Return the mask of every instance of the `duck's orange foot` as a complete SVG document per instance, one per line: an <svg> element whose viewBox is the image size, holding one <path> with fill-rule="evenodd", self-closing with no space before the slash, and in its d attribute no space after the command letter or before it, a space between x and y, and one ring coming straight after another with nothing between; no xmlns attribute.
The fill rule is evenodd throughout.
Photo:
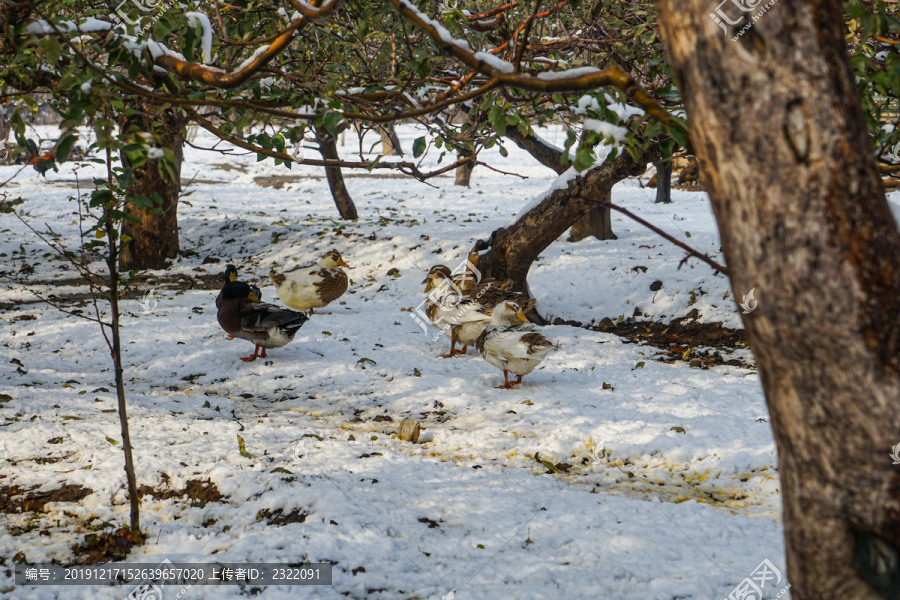
<svg viewBox="0 0 900 600"><path fill-rule="evenodd" d="M516 385L522 382L522 376L517 376L517 381L510 382L508 376L508 371L504 370L504 379L505 381L504 385L496 386L495 389L512 389Z"/></svg>
<svg viewBox="0 0 900 600"><path fill-rule="evenodd" d="M257 345L255 348L254 353L248 357L241 357L241 360L245 362L250 362L254 361L258 357L262 358L266 358L266 348L261 348ZM262 351L260 354L260 349Z"/></svg>
<svg viewBox="0 0 900 600"><path fill-rule="evenodd" d="M455 347L455 340L451 344L451 349L449 353L437 356L440 358L451 358L457 355L465 354L467 350L467 346L463 346L462 350L457 350Z"/></svg>
<svg viewBox="0 0 900 600"><path fill-rule="evenodd" d="M227 334L227 337L230 339L235 339L235 336L230 334Z"/></svg>

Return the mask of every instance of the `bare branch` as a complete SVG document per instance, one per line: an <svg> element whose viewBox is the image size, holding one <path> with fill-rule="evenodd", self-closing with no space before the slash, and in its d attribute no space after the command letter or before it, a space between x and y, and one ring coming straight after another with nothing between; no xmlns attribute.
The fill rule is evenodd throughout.
<svg viewBox="0 0 900 600"><path fill-rule="evenodd" d="M626 209L620 206L607 202L581 196L582 200L610 208L622 213L678 246L687 251L689 256L693 256L705 262L717 271L728 277L728 270L720 264L714 261L707 255L695 249L680 241Z"/></svg>

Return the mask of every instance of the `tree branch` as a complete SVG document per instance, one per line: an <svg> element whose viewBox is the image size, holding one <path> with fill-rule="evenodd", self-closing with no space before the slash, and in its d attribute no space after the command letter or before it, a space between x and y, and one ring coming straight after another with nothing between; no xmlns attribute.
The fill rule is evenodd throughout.
<svg viewBox="0 0 900 600"><path fill-rule="evenodd" d="M707 255L702 253L680 241L626 209L620 206L607 202L581 196L582 200L610 208L622 213L678 246L688 252L689 256L693 256L705 262L715 270L728 277L728 271L725 267L714 261Z"/></svg>
<svg viewBox="0 0 900 600"><path fill-rule="evenodd" d="M665 126L678 130L688 140L689 133L682 121L671 114L644 88L618 65L612 65L603 70L591 69L575 69L569 72L547 72L534 75L514 72L513 65L508 69L501 68L478 57L467 42L453 38L443 26L420 12L406 0L384 0L402 16L428 35L441 51L451 55L472 69L499 81L500 85L531 91L551 93L589 90L606 86L614 87L623 91L628 98Z"/></svg>

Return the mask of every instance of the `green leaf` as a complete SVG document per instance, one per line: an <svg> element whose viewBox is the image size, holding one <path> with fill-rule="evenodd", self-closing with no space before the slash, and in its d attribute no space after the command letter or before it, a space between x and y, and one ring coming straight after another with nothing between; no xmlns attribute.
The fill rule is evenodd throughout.
<svg viewBox="0 0 900 600"><path fill-rule="evenodd" d="M118 445L119 443L118 441L108 436L106 436L106 440L111 444L114 445Z"/></svg>
<svg viewBox="0 0 900 600"><path fill-rule="evenodd" d="M68 156L74 143L78 140L77 130L69 130L62 135L57 143L55 150L57 161L64 162Z"/></svg>
<svg viewBox="0 0 900 600"><path fill-rule="evenodd" d="M426 138L423 136L416 139L413 144L413 154L415 158L419 157L425 152L427 144L426 142Z"/></svg>

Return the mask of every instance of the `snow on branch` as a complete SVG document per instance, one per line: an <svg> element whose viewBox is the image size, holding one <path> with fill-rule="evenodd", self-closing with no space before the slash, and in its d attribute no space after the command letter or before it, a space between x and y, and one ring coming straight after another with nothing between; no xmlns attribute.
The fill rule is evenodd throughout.
<svg viewBox="0 0 900 600"><path fill-rule="evenodd" d="M193 27L200 26L202 30L201 39L201 57L205 64L211 60L212 30L209 18L206 14L198 12L188 12L183 15L188 19L189 26Z"/></svg>
<svg viewBox="0 0 900 600"><path fill-rule="evenodd" d="M246 61L239 66L235 71L229 72L213 67L195 63L167 54L155 59L155 65L185 78L221 89L235 88L245 82L284 50L291 42L297 29L312 20L326 16L338 7L342 0L325 0L318 9L303 2L298 4L307 4L307 10L298 7L303 16L295 20L267 46L262 46Z"/></svg>
<svg viewBox="0 0 900 600"><path fill-rule="evenodd" d="M108 31L114 26L111 22L104 21L91 17L79 23L71 21L60 21L57 26L61 31L68 32L76 31L82 33L90 33ZM55 33L54 27L49 23L42 19L37 19L28 23L25 29L29 33L39 35L45 35Z"/></svg>
<svg viewBox="0 0 900 600"><path fill-rule="evenodd" d="M666 111L637 81L616 64L601 70L591 67L584 67L558 72L546 72L536 75L516 72L512 64L495 57L486 60L487 53L474 51L467 42L454 38L447 29L421 12L406 0L384 0L402 16L428 35L441 50L451 55L472 69L499 81L500 85L526 90L548 93L588 90L608 86L616 87L624 92L629 99L663 124L678 129L687 139L688 133L682 122Z"/></svg>

